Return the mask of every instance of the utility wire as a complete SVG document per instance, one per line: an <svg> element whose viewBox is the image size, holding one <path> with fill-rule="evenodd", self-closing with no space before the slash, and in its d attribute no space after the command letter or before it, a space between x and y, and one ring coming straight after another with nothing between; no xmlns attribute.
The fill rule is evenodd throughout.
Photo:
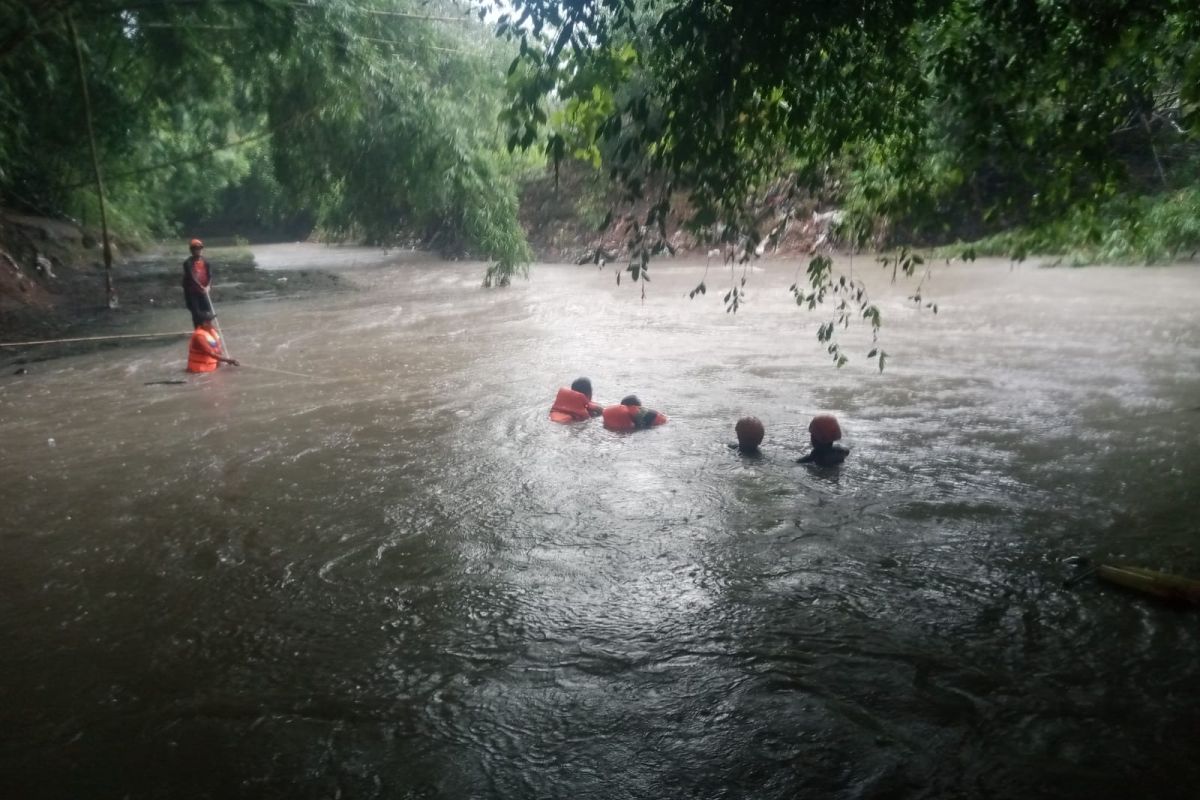
<svg viewBox="0 0 1200 800"><path fill-rule="evenodd" d="M411 43L398 40L358 35L354 35L353 38L365 41L408 47L414 46L436 51L442 52L462 54L468 54L470 51L420 43Z"/></svg>
<svg viewBox="0 0 1200 800"><path fill-rule="evenodd" d="M372 15L407 18L434 21L440 21L460 23L467 23L472 22L471 17L464 15L459 17L455 17L432 15L423 15L405 12L375 9L359 6L349 6L351 9Z"/></svg>

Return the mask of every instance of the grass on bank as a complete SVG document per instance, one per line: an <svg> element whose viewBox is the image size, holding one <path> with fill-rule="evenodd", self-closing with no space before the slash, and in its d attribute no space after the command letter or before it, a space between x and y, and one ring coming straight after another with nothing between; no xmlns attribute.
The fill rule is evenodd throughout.
<svg viewBox="0 0 1200 800"><path fill-rule="evenodd" d="M1039 226L1024 226L987 237L972 243L964 243L938 248L937 255L945 257L957 257L970 250L977 256L1007 257L1022 260L1032 255L1058 257L1061 263L1077 266L1104 264L1133 265L1152 265L1194 260L1200 250L1200 187L1191 187L1170 193L1148 197L1119 197L1098 206L1075 209L1061 219Z"/></svg>

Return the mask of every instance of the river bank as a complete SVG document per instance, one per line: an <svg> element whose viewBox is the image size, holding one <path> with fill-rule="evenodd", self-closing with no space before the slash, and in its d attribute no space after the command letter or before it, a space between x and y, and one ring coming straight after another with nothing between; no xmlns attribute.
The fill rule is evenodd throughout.
<svg viewBox="0 0 1200 800"><path fill-rule="evenodd" d="M177 325L170 328L185 333L192 324L182 300L181 264L187 253L164 243L139 250L118 246L114 277L120 305L109 310L104 291L104 274L97 243L76 226L47 219L6 215L3 220L4 245L0 249L0 343L11 344L33 341L143 333L146 313L162 309L177 309ZM259 268L248 246L211 247L205 251L217 275L212 294L215 308L250 299L298 296L312 292L332 292L349 288L339 275L314 269L295 269L283 274ZM111 342L72 342L49 346L0 348L0 367L114 346Z"/></svg>
<svg viewBox="0 0 1200 800"><path fill-rule="evenodd" d="M190 327L179 286L180 264L186 254L174 243L139 249L118 241L114 280L121 304L114 311L106 306L99 244L89 232L67 222L0 212L0 344L144 332L145 313L165 308L178 308L179 333ZM339 271L355 264L429 263L432 257L422 251L298 244L267 246L265 262L244 245L211 247L205 251L218 273L212 296L217 308L245 300L304 296L353 288ZM619 226L605 232L595 231L596 199L573 173L559 186L549 178L530 182L522 199L523 223L535 255L544 262L588 264L609 261L616 267L627 241ZM784 234L771 244L756 263L766 264L804 258L815 249L829 250L836 213L817 213L809 208L801 218L791 220ZM722 254L707 258L708 250L683 228L678 208L667 221L667 237L678 255L655 258L656 266L701 260L722 268ZM0 347L0 368L118 345L110 342L74 342L38 348ZM331 268L294 267L312 262L312 247L321 247ZM927 250L929 256L954 257L970 247ZM1029 257L1029 265L1057 266L1063 260ZM862 263L874 263L874 256L860 255Z"/></svg>

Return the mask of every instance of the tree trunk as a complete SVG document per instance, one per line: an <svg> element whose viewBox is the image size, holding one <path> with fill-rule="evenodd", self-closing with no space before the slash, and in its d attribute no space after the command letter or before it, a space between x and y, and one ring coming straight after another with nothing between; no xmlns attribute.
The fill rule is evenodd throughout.
<svg viewBox="0 0 1200 800"><path fill-rule="evenodd" d="M92 110L82 52L77 30L69 11L64 14L74 46L81 88L92 162L99 201L105 271L106 300L109 309L115 309L118 305L118 298L113 282L111 245L107 223L106 200L94 131Z"/></svg>

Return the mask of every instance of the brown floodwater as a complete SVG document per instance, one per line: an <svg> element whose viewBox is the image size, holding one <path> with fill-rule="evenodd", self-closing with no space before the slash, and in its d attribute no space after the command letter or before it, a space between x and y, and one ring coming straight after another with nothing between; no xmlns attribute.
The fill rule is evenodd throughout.
<svg viewBox="0 0 1200 800"><path fill-rule="evenodd" d="M746 303L735 316L723 310L729 271L713 266L707 297L688 300L705 264L654 263L645 295L607 268L542 265L506 290L480 290L482 267L365 251L289 245L259 250L264 266L338 269L355 288L326 296L244 302L219 308L230 351L248 366L185 379L183 340L62 357L0 379L0 797L583 798L748 797L1195 798L1200 778L1200 616L1090 581L1064 589L1074 554L1200 576L1200 412L1200 302L1200 268L1048 270L997 262L937 267L922 291L941 313L919 310L865 257L853 264L877 292L889 365L881 375L864 360L870 333L855 326L843 335L852 363L837 371L814 338L822 317L797 308L787 290L798 264L772 261L749 272ZM556 388L587 374L603 403L636 392L671 423L633 436L546 421ZM837 413L853 455L836 473L798 465L811 415ZM741 414L760 416L768 430L762 459L743 459L726 447ZM144 330L176 330L188 320L183 307L138 318Z"/></svg>

